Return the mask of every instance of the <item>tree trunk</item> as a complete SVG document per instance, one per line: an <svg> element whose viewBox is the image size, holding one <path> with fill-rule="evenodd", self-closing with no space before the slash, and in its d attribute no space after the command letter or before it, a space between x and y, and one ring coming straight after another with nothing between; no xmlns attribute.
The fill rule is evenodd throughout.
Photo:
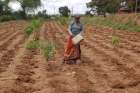
<svg viewBox="0 0 140 93"><path fill-rule="evenodd" d="M0 15L2 15L2 6L0 6Z"/></svg>
<svg viewBox="0 0 140 93"><path fill-rule="evenodd" d="M136 0L135 9L135 13L137 13L138 4L138 0Z"/></svg>
<svg viewBox="0 0 140 93"><path fill-rule="evenodd" d="M26 9L23 5L22 7L23 11L22 15L23 13L23 18L26 19L27 18L26 13Z"/></svg>

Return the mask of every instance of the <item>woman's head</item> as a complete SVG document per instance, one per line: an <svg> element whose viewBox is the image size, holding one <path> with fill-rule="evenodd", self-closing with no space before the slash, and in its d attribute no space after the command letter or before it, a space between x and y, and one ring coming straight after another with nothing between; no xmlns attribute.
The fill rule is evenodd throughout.
<svg viewBox="0 0 140 93"><path fill-rule="evenodd" d="M80 15L76 15L74 16L75 22L79 23L80 21Z"/></svg>

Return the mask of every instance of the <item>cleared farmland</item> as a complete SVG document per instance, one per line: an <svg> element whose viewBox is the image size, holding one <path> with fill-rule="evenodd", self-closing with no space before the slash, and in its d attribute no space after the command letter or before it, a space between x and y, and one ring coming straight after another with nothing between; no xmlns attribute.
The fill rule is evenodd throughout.
<svg viewBox="0 0 140 93"><path fill-rule="evenodd" d="M21 21L11 21L13 22L3 23L0 26L0 93L140 93L140 32L131 32L109 29L111 28L102 28L94 26L90 26L86 27L85 35L85 39L82 43L82 62L75 65L62 64L63 54L64 49L66 41L67 33L67 27L62 25L57 22L51 21L44 22L44 23L37 35L40 41L50 41L56 44L56 51L55 55L52 59L47 61L44 56L40 49L28 49L24 46L33 39L33 34L27 38L23 31L27 26L29 22ZM114 34L120 38L119 44L115 47L112 43L112 36Z"/></svg>

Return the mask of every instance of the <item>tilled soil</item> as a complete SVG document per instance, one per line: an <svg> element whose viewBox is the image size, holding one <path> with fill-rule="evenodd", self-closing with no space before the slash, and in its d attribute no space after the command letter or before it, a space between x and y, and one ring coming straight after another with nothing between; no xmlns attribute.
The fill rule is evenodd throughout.
<svg viewBox="0 0 140 93"><path fill-rule="evenodd" d="M24 21L20 21L16 22L13 21L8 23L3 23L0 28L0 93L140 93L140 37L140 33L115 30L108 28L101 28L93 26L87 27L85 33L85 40L81 43L82 55L82 60L77 62L77 64L67 65L69 64L62 64L63 56L64 49L66 44L67 31L67 27L63 26L58 23L53 21L47 22L41 27L40 32L38 36L41 41L50 41L55 43L57 48L56 49L56 53L54 58L47 61L44 57L42 51L39 49L33 49L29 50L25 48L25 45L33 39L33 34L29 37L25 37L23 30L27 25L28 23ZM116 46L112 45L111 40L112 35L116 35L116 36L120 37L120 44Z"/></svg>

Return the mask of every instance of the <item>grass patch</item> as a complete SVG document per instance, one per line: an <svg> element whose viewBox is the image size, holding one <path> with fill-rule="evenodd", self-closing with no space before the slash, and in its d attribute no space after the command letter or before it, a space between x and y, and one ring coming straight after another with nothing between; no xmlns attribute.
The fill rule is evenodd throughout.
<svg viewBox="0 0 140 93"><path fill-rule="evenodd" d="M84 17L84 20L83 21L85 25L89 25L93 24L92 25L101 26L112 27L110 28L121 30L126 30L131 31L140 32L140 26L137 24L136 23L134 20L130 19L129 19L125 22L117 21L116 16L111 16L113 17L102 18L104 17Z"/></svg>

